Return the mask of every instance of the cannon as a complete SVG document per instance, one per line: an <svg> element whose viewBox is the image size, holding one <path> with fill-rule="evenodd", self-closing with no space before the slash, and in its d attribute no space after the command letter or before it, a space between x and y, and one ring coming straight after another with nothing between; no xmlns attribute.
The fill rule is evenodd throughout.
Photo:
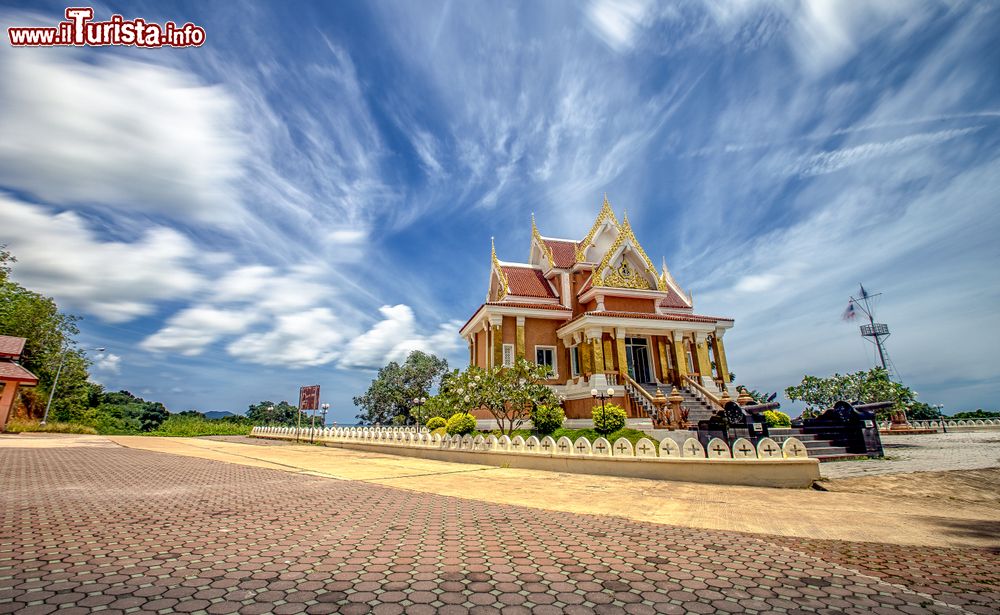
<svg viewBox="0 0 1000 615"><path fill-rule="evenodd" d="M704 440L703 444L707 443L712 437L718 437L731 444L737 437L744 437L755 444L761 439L769 436L769 431L763 415L763 411L779 408L781 403L775 402L742 406L735 401L728 401L723 408L717 411L707 420L700 421L698 425L700 440Z"/></svg>
<svg viewBox="0 0 1000 615"><path fill-rule="evenodd" d="M875 411L893 407L893 402L876 402L856 405L846 401L838 401L834 406L817 417L803 420L803 428L805 432L821 434L843 446L851 453L882 457L884 453L876 421Z"/></svg>

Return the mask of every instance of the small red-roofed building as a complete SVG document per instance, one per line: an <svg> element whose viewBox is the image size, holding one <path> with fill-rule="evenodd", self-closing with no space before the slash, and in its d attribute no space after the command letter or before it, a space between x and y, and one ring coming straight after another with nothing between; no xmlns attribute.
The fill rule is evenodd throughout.
<svg viewBox="0 0 1000 615"><path fill-rule="evenodd" d="M18 363L26 342L25 338L0 335L0 388L0 432L3 432L17 395L20 386L35 386L38 382L38 378Z"/></svg>
<svg viewBox="0 0 1000 615"><path fill-rule="evenodd" d="M634 234L626 214L620 223L606 198L589 233L581 240L542 237L532 215L532 239L527 263L500 261L494 245L486 300L459 331L468 344L470 364L485 368L511 364L519 357L551 367L552 376L548 383L564 401L567 419L588 419L594 404L590 390L616 389L612 401L625 406L631 418L645 418L650 404L642 404L659 387L668 395L674 386L693 396L706 392L716 397L737 395L731 386L723 341L724 333L735 324L731 318L695 314L692 297L679 286L664 263L658 271Z"/></svg>

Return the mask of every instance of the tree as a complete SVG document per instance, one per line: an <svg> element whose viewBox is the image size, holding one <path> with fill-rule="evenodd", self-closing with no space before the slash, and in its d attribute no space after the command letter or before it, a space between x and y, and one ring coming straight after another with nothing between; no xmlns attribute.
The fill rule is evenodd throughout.
<svg viewBox="0 0 1000 615"><path fill-rule="evenodd" d="M262 401L257 404L251 404L248 409L246 416L252 423L264 425L278 425L295 426L297 422L296 414L299 409L295 406L291 405L286 401L282 401L276 404L270 401ZM304 412L302 424L306 424Z"/></svg>
<svg viewBox="0 0 1000 615"><path fill-rule="evenodd" d="M916 394L907 387L890 379L886 370L880 366L869 370L844 375L836 374L827 378L820 378L806 375L798 386L787 387L785 391L788 398L794 401L802 400L808 405L803 413L803 417L814 416L832 407L838 401L845 400L856 404L886 401L893 402L893 408L877 411L878 419L887 419L893 410L903 410L915 401Z"/></svg>
<svg viewBox="0 0 1000 615"><path fill-rule="evenodd" d="M160 402L145 402L139 416L140 427L143 432L154 431L168 418L170 414L164 405Z"/></svg>
<svg viewBox="0 0 1000 615"><path fill-rule="evenodd" d="M530 416L533 409L540 404L557 404L558 400L552 390L544 382L549 375L549 366L533 364L520 357L511 367L498 366L488 369L471 366L463 372L451 375L442 386L441 394L456 408L469 412L482 408L487 410L497 422L499 428L504 434L509 434L520 427Z"/></svg>
<svg viewBox="0 0 1000 615"><path fill-rule="evenodd" d="M419 424L427 424L431 419L436 417L446 419L450 417L458 411L447 396L440 393L439 394L429 397L424 404L411 408L411 416L416 419ZM447 373L443 378L442 382L451 375ZM444 387L444 383L440 386Z"/></svg>
<svg viewBox="0 0 1000 615"><path fill-rule="evenodd" d="M438 384L441 378L448 370L447 360L419 351L412 351L402 365L393 360L380 370L364 395L353 398L354 405L362 411L356 416L363 424L391 424L396 416L403 416L408 424L414 419L411 413L414 406L412 400L419 397L427 398L431 389Z"/></svg>
<svg viewBox="0 0 1000 615"><path fill-rule="evenodd" d="M40 379L36 390L22 389L21 399L27 409L28 417L41 416L59 364L63 360L63 368L59 379L57 396L53 400L52 414L57 417L82 412L87 406L88 382L88 361L81 350L74 348L73 336L78 334L77 317L60 312L54 300L27 289L10 279L11 266L16 260L4 246L0 246L0 334L27 339L20 363Z"/></svg>
<svg viewBox="0 0 1000 615"><path fill-rule="evenodd" d="M925 403L917 401L913 401L909 406L906 411L908 419L913 420L936 420L941 416L937 408Z"/></svg>

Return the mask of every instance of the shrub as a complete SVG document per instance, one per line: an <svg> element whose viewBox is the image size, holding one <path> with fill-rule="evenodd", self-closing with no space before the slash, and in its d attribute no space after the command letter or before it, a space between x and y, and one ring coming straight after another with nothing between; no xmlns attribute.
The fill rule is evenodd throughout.
<svg viewBox="0 0 1000 615"><path fill-rule="evenodd" d="M452 415L448 420L446 424L446 430L449 435L463 435L472 433L475 429L477 424L475 417L471 414L459 412Z"/></svg>
<svg viewBox="0 0 1000 615"><path fill-rule="evenodd" d="M428 429L432 431L441 427L446 427L447 422L444 418L438 417L432 417L427 421L426 426Z"/></svg>
<svg viewBox="0 0 1000 615"><path fill-rule="evenodd" d="M561 406L555 405L537 405L530 416L535 429L539 434L548 435L561 428L565 419L565 413Z"/></svg>
<svg viewBox="0 0 1000 615"><path fill-rule="evenodd" d="M46 425L41 425L39 421L28 421L17 419L11 419L6 426L6 431L10 433L31 432L67 433L78 434L98 434L97 430L90 426L84 425L77 423L55 422L47 422Z"/></svg>
<svg viewBox="0 0 1000 615"><path fill-rule="evenodd" d="M435 429L431 431L431 435L438 435L442 436L442 438L448 435L446 427L442 426Z"/></svg>
<svg viewBox="0 0 1000 615"><path fill-rule="evenodd" d="M222 420L214 420L189 416L171 415L155 431L149 432L149 435L176 437L194 437L212 435L247 435L253 427L247 422L238 422Z"/></svg>
<svg viewBox="0 0 1000 615"><path fill-rule="evenodd" d="M789 416L781 411L773 410L767 410L763 412L763 416L768 427L774 427L778 428L791 426L791 420Z"/></svg>
<svg viewBox="0 0 1000 615"><path fill-rule="evenodd" d="M624 408L616 404L605 404L603 409L600 407L595 407L592 413L593 422L595 431L603 435L610 434L624 428L626 424L626 420L627 416Z"/></svg>

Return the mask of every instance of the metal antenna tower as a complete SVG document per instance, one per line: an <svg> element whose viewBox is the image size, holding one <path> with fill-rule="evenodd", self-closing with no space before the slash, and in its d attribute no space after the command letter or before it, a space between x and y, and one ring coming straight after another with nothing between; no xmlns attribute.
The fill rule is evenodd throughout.
<svg viewBox="0 0 1000 615"><path fill-rule="evenodd" d="M861 311L868 318L869 323L860 325L861 335L875 345L881 365L891 376L895 371L894 366L885 347L885 341L891 335L887 324L874 322L874 299L878 297L883 293L870 293L864 289L863 284L859 284L860 289L859 298L850 296L848 311L852 312L855 308Z"/></svg>

